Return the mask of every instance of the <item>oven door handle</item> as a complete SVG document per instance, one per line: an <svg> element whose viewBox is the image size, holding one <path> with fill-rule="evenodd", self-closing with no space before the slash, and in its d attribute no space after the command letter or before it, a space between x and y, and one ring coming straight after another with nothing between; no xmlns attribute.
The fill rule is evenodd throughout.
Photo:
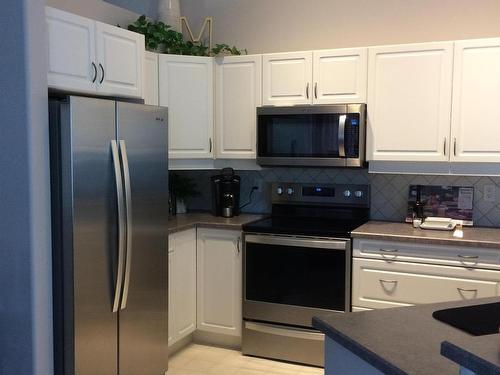
<svg viewBox="0 0 500 375"><path fill-rule="evenodd" d="M286 329L281 326L261 323L256 324L251 322L245 322L245 327L246 329L263 333L295 338L299 339L308 340L324 341L324 334L315 331L303 329L298 329L286 328Z"/></svg>
<svg viewBox="0 0 500 375"><path fill-rule="evenodd" d="M347 250L349 241L339 241L333 240L323 239L288 237L272 236L250 235L245 235L245 243L252 243L268 245L288 246L308 248L313 248L337 250Z"/></svg>

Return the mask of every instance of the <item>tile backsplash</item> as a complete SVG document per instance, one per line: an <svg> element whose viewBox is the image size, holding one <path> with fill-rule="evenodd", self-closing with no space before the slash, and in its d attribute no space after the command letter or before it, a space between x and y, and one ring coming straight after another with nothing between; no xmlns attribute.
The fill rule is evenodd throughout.
<svg viewBox="0 0 500 375"><path fill-rule="evenodd" d="M474 186L474 213L473 217L475 226L500 226L500 200L496 198L500 198L500 177L445 176L425 175L369 174L366 169L301 168L266 168L258 171L235 171L241 178L241 204L247 203L250 190L252 186L260 186L261 190L253 192L252 203L245 207L242 211L253 213L269 213L271 209L270 193L269 191L271 182L326 183L340 183L371 184L371 216L372 220L404 221L406 215L409 185L441 185ZM219 172L217 171L178 171L174 172L193 178L197 183L201 196L187 200L188 209L205 210L210 209L211 203L209 184L209 177ZM494 185L496 196L494 202L486 201L483 196L485 185Z"/></svg>

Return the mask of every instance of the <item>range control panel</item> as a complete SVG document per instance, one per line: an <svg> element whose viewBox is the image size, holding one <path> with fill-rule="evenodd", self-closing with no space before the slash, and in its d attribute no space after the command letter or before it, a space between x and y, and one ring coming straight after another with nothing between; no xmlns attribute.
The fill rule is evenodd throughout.
<svg viewBox="0 0 500 375"><path fill-rule="evenodd" d="M288 183L284 182L282 183L272 183L272 203L317 204L344 205L369 206L370 198L370 185L346 184L308 184Z"/></svg>

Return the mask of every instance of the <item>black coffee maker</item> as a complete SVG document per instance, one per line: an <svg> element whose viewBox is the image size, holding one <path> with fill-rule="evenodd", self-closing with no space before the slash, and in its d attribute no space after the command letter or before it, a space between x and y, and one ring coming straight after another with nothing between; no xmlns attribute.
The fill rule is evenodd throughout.
<svg viewBox="0 0 500 375"><path fill-rule="evenodd" d="M218 175L211 177L212 203L212 212L215 216L230 217L239 215L240 195L240 177L234 174L234 170L231 168L224 168L219 176Z"/></svg>

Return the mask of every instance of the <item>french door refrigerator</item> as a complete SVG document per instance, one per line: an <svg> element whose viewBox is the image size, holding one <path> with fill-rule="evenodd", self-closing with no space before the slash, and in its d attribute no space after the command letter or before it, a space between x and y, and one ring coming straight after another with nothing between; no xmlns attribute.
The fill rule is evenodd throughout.
<svg viewBox="0 0 500 375"><path fill-rule="evenodd" d="M167 371L168 355L167 308L168 253L167 239L168 201L167 121L167 109L140 104L73 96L49 100L51 143L51 170L53 223L54 326L55 373L67 375L162 375Z"/></svg>

